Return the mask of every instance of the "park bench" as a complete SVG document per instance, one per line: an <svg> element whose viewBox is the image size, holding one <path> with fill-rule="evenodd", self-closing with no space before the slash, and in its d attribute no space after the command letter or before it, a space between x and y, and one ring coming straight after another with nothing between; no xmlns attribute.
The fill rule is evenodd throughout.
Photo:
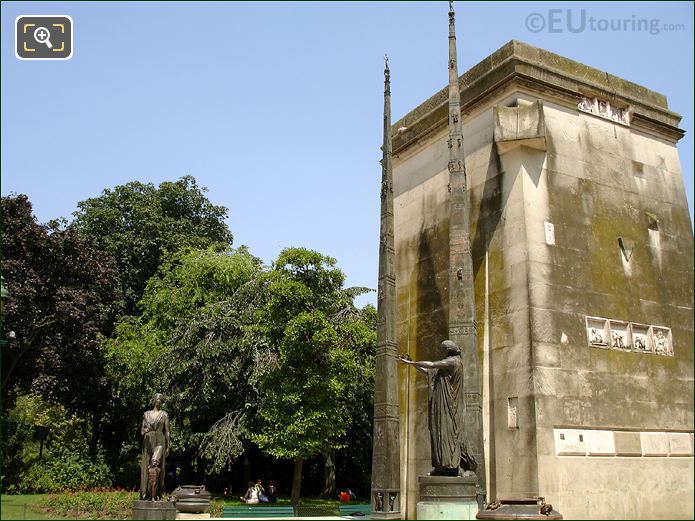
<svg viewBox="0 0 695 521"><path fill-rule="evenodd" d="M371 504L341 504L339 507L340 516L353 516L366 517L370 515L371 511Z"/></svg>
<svg viewBox="0 0 695 521"><path fill-rule="evenodd" d="M222 516L224 518L290 518L295 516L294 509L292 506L261 506L256 505L252 506L224 506Z"/></svg>
<svg viewBox="0 0 695 521"><path fill-rule="evenodd" d="M224 506L222 516L224 518L289 518L298 516L301 517L329 517L338 514L343 517L349 517L353 516L361 518L366 518L371 513L371 506L368 504L340 504L338 512L335 506L325 505L298 505L297 507L287 506L267 506L263 505L243 506Z"/></svg>

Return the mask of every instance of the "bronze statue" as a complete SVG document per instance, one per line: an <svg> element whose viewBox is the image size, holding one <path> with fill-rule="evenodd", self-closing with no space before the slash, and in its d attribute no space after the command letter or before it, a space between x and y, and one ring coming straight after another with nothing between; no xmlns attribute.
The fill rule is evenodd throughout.
<svg viewBox="0 0 695 521"><path fill-rule="evenodd" d="M376 495L376 502L375 511L380 512L384 511L383 506L383 493L381 492L377 492Z"/></svg>
<svg viewBox="0 0 695 521"><path fill-rule="evenodd" d="M464 410L463 391L463 368L460 349L453 341L447 340L441 344L444 356L440 361L413 361L409 356L404 354L400 355L400 362L411 365L429 376L428 424L431 440L431 458L433 468L429 475L452 476L457 476L465 450L463 446L463 414Z"/></svg>
<svg viewBox="0 0 695 521"><path fill-rule="evenodd" d="M170 435L168 414L161 410L162 394L156 393L153 399L153 409L144 412L141 433L144 437L143 442L141 465L141 476L140 495L141 499L160 500L164 489L164 481L166 473L166 462L170 449Z"/></svg>

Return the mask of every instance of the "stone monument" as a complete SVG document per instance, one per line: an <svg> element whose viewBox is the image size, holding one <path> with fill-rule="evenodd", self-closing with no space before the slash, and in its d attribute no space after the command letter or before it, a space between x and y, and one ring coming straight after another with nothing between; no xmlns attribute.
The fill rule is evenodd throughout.
<svg viewBox="0 0 695 521"><path fill-rule="evenodd" d="M468 195L478 362L481 374L488 500L546 497L566 518L692 518L694 503L693 423L693 235L677 145L683 134L679 117L662 94L577 61L513 40L482 59L458 78ZM449 331L450 279L469 276L465 265L450 261L451 179L450 87L443 83L440 90L393 124L392 142L398 345L416 360L436 360L436 347L446 338L456 341L466 357L467 344ZM414 520L421 494L418 479L431 469L430 441L426 426L429 392L424 379L404 367L399 374L403 513Z"/></svg>
<svg viewBox="0 0 695 521"><path fill-rule="evenodd" d="M399 426L397 373L395 252L394 247L393 200L391 156L390 70L385 56L384 85L384 117L382 155L381 213L377 318L377 339L375 369L374 416L371 500L372 519L401 519Z"/></svg>
<svg viewBox="0 0 695 521"><path fill-rule="evenodd" d="M144 413L141 428L143 441L141 464L140 500L133 502L133 519L159 520L176 518L176 510L174 502L162 501L166 471L166 462L170 449L169 415L161 409L163 397L159 392L153 396L152 409Z"/></svg>

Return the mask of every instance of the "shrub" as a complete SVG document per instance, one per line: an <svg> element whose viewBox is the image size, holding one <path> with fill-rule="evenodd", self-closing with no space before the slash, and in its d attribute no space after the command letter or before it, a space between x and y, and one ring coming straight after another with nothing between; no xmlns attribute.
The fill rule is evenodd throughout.
<svg viewBox="0 0 695 521"><path fill-rule="evenodd" d="M62 406L53 404L38 395L32 394L18 397L14 406L2 419L2 439L3 443L2 460L2 491L6 493L29 492L56 492L94 486L111 485L110 475L101 457L96 463L90 462L88 442L85 434L88 430L86 420L70 413ZM38 424L48 428L48 437L44 443L44 456L42 464L38 464L39 448L40 444L35 435L35 428Z"/></svg>
<svg viewBox="0 0 695 521"><path fill-rule="evenodd" d="M43 463L35 463L22 475L19 486L20 493L51 493L89 489L97 487L108 487L112 484L110 471L103 458L99 456L96 461L91 461L88 457L74 452L64 451L54 456L48 457Z"/></svg>
<svg viewBox="0 0 695 521"><path fill-rule="evenodd" d="M49 513L73 519L130 519L132 512L132 504L140 495L136 492L130 492L121 490L102 491L74 492L48 495L39 501L39 507Z"/></svg>
<svg viewBox="0 0 695 521"><path fill-rule="evenodd" d="M130 519L132 512L132 503L139 498L139 493L120 490L106 490L83 491L49 495L41 499L38 504L39 508L50 514L58 515L72 519ZM212 499L210 509L211 517L221 517L222 513L223 501Z"/></svg>
<svg viewBox="0 0 695 521"><path fill-rule="evenodd" d="M211 499L210 506L210 517L215 518L221 518L223 513L224 500Z"/></svg>
<svg viewBox="0 0 695 521"><path fill-rule="evenodd" d="M13 417L3 415L2 420L2 479L0 490L4 493L18 493L18 485L22 471L26 469L27 449L32 443L32 438L34 430L32 426Z"/></svg>

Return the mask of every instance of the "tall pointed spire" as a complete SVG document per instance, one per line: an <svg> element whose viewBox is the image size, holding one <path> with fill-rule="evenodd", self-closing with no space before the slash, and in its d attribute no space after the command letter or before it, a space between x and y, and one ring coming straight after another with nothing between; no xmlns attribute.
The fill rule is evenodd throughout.
<svg viewBox="0 0 695 521"><path fill-rule="evenodd" d="M387 56L385 56L384 85L384 109L382 157L381 210L377 320L377 339L375 369L373 455L372 464L372 485L371 501L372 519L400 519L400 451L397 370L395 265L393 198L390 89L390 73Z"/></svg>
<svg viewBox="0 0 695 521"><path fill-rule="evenodd" d="M475 470L478 480L480 505L485 496L486 477L483 444L483 427L477 341L474 280L470 234L470 220L469 197L467 190L458 75L454 8L451 0L449 4L449 136L448 140L449 156L449 189L450 193L449 220L449 338L461 347L464 369L464 436L468 453L475 461Z"/></svg>

